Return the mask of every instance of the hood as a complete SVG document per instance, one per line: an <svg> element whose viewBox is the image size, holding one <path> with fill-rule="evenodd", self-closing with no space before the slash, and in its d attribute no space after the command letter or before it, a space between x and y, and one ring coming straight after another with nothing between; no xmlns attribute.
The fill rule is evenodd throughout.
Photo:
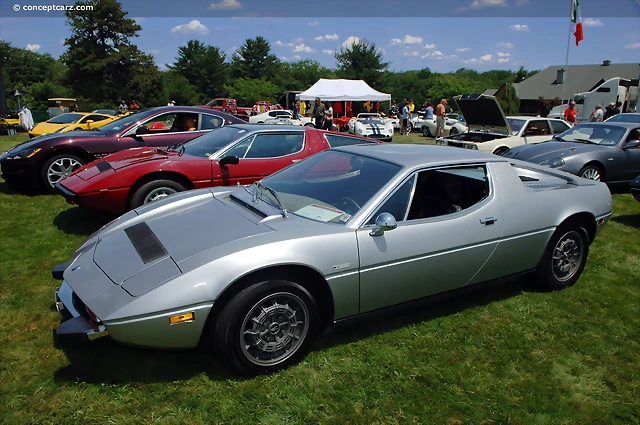
<svg viewBox="0 0 640 425"><path fill-rule="evenodd" d="M132 150L110 155L105 158L113 169L118 170L125 167L133 165L152 161L165 160L171 157L174 159L180 157L176 152L171 152L164 150L161 151L155 148L139 148L132 152Z"/></svg>
<svg viewBox="0 0 640 425"><path fill-rule="evenodd" d="M472 131L490 131L504 133L511 136L512 132L505 115L497 99L493 96L478 94L464 94L454 98L465 119L467 127Z"/></svg>
<svg viewBox="0 0 640 425"><path fill-rule="evenodd" d="M606 147L594 145L570 142L549 141L541 143L520 146L509 151L505 156L506 157L540 164L545 161L556 158L562 158L573 157L582 154L596 151L600 151Z"/></svg>
<svg viewBox="0 0 640 425"><path fill-rule="evenodd" d="M15 146L6 151L6 153L17 152L27 149L41 147L45 142L74 139L78 137L86 138L95 137L101 137L105 135L97 132L79 131L75 132L70 132L62 134L56 133L48 134L35 137L25 142ZM4 159L5 155L0 156L0 160Z"/></svg>
<svg viewBox="0 0 640 425"><path fill-rule="evenodd" d="M273 231L270 227L241 215L222 201L214 197L212 191L200 190L173 196L171 200L161 201L157 204L140 208L126 219L105 227L99 234L94 253L94 261L109 278L132 295L137 296L181 274L180 263L197 254L212 248Z"/></svg>

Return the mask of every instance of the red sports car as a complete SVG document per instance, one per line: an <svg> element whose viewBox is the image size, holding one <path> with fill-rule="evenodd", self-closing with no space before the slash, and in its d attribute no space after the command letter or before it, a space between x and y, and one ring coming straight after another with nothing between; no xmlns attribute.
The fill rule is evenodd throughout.
<svg viewBox="0 0 640 425"><path fill-rule="evenodd" d="M235 124L221 128L183 144L175 145L167 149L157 148L136 148L112 154L84 166L56 184L56 190L66 198L69 203L118 214L181 191L206 187L250 184L305 158L329 148L353 144L379 143L370 139L318 130L310 127L300 127L272 125Z"/></svg>

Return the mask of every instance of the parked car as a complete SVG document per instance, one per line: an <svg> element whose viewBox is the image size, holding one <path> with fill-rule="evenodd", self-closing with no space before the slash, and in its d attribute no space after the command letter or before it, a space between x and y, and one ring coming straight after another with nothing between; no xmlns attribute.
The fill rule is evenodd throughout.
<svg viewBox="0 0 640 425"><path fill-rule="evenodd" d="M224 362L240 373L249 375L274 371L300 360L308 352L315 337L334 322L502 277L535 270L537 283L548 289L563 289L576 283L586 263L590 245L611 216L612 201L608 186L544 167L482 153L436 146L375 144L338 147L317 154L251 185L197 190L177 194L129 212L97 231L79 247L69 262L53 268L53 278L64 280L57 291L56 305L65 319L54 333L58 346L77 340L88 340L108 336L116 342L156 348L193 348L207 342Z"/></svg>
<svg viewBox="0 0 640 425"><path fill-rule="evenodd" d="M421 115L417 115L409 121L409 132L416 130L420 131L425 137L435 137L437 124L435 117L432 119L426 119ZM444 132L445 136L451 136L464 133L468 130L467 126L454 118L446 117L445 121Z"/></svg>
<svg viewBox="0 0 640 425"><path fill-rule="evenodd" d="M39 185L51 191L57 182L82 166L96 159L118 151L135 147L163 147L190 140L202 134L225 125L245 122L238 118L214 110L192 107L161 107L119 118L94 131L73 132L43 136L18 145L0 155L0 167L2 176L8 184L13 186L26 185ZM193 132L183 126L189 118L196 119L196 128Z"/></svg>
<svg viewBox="0 0 640 425"><path fill-rule="evenodd" d="M293 112L289 110L272 110L249 117L249 123L260 124L277 124L286 120L290 123L289 125L303 126L304 125L312 127L314 126L309 117L301 117L301 119L293 119Z"/></svg>
<svg viewBox="0 0 640 425"><path fill-rule="evenodd" d="M538 117L520 116L512 116L506 117L497 99L493 96L478 94L466 94L454 98L463 114L469 131L452 137L447 137L437 140L436 144L483 151L493 153L497 155L503 155L510 149L516 146L539 143L550 140L554 134L561 134L570 128L569 124L562 120Z"/></svg>
<svg viewBox="0 0 640 425"><path fill-rule="evenodd" d="M380 114L364 113L360 113L356 118L349 121L348 126L348 132L356 135L378 139L387 142L391 142L393 137L394 131L392 119L385 119Z"/></svg>
<svg viewBox="0 0 640 425"><path fill-rule="evenodd" d="M505 156L543 165L574 174L587 179L598 180L609 183L630 183L640 172L640 124L599 122L580 124L559 135L554 136L553 141L532 145L519 146L509 151Z"/></svg>
<svg viewBox="0 0 640 425"><path fill-rule="evenodd" d="M64 113L54 117L44 122L36 124L34 128L28 132L30 138L44 135L54 133L83 130L90 130L101 127L117 119L117 117L107 114L83 112L72 112L70 113Z"/></svg>
<svg viewBox="0 0 640 425"><path fill-rule="evenodd" d="M613 116L604 121L610 123L617 122L622 122L640 124L640 113L621 113Z"/></svg>
<svg viewBox="0 0 640 425"><path fill-rule="evenodd" d="M640 175L638 175L632 183L631 186L631 192L635 199L639 202L640 202Z"/></svg>
<svg viewBox="0 0 640 425"><path fill-rule="evenodd" d="M178 192L196 188L242 184L250 184L281 169L330 147L373 142L368 139L325 132L311 128L274 125L257 126L248 124L228 126L167 150L161 149L137 148L113 154L84 166L56 184L56 189L70 203L119 214Z"/></svg>

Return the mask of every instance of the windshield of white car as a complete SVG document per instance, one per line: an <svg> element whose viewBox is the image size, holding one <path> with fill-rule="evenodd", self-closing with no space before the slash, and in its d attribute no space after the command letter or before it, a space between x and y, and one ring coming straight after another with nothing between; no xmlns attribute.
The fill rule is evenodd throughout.
<svg viewBox="0 0 640 425"><path fill-rule="evenodd" d="M385 125L383 121L379 119L367 118L359 120L363 123L369 125L375 124L376 125Z"/></svg>
<svg viewBox="0 0 640 425"><path fill-rule="evenodd" d="M621 127L615 126L591 124L582 124L571 128L558 136L567 142L584 143L596 144L604 146L613 146L619 143L622 139L626 132L626 129Z"/></svg>
<svg viewBox="0 0 640 425"><path fill-rule="evenodd" d="M359 155L330 150L322 152L289 167L261 181L261 186L267 187L277 193L279 201L271 194L267 195L267 190L261 191L260 197L270 196L269 201L275 206L294 214L318 221L340 224L345 224L381 189L402 170L401 166L381 160Z"/></svg>
<svg viewBox="0 0 640 425"><path fill-rule="evenodd" d="M139 121L143 121L156 112L152 110L144 112L132 114L114 121L101 127L100 128L101 132L119 132L133 124Z"/></svg>
<svg viewBox="0 0 640 425"><path fill-rule="evenodd" d="M245 137L248 133L247 130L232 126L227 126L212 131L194 139L186 143L180 147L180 153L207 158L221 149L235 141Z"/></svg>
<svg viewBox="0 0 640 425"><path fill-rule="evenodd" d="M512 134L518 134L522 127L525 125L526 121L522 119L515 119L512 118L508 119L509 126L510 126L512 130Z"/></svg>

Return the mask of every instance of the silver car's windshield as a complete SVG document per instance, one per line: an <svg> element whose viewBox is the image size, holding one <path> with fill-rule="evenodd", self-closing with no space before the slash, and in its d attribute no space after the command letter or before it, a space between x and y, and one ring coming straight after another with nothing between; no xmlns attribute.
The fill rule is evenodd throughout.
<svg viewBox="0 0 640 425"><path fill-rule="evenodd" d="M275 206L292 213L318 221L345 224L382 188L396 175L402 170L401 166L380 160L339 151L330 150L315 155L282 171L262 180L260 186L273 190L262 190L258 185L254 185L256 196L269 202ZM277 192L277 198L273 195L273 191Z"/></svg>
<svg viewBox="0 0 640 425"><path fill-rule="evenodd" d="M610 125L581 124L564 132L559 136L566 142L585 143L602 145L605 146L613 146L618 144L622 139L626 132L626 128Z"/></svg>

